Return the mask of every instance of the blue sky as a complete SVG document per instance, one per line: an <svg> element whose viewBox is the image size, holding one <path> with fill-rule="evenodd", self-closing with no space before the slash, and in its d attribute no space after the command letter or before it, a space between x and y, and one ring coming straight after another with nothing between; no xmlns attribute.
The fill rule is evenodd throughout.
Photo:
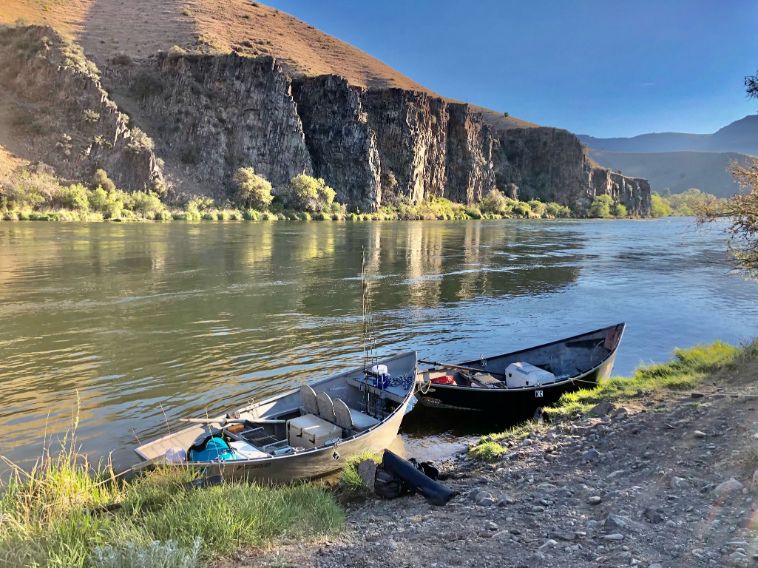
<svg viewBox="0 0 758 568"><path fill-rule="evenodd" d="M734 120L758 111L758 102L746 99L742 85L743 77L758 70L758 3L754 0L484 0L463 2L450 0L268 0L270 4L370 53L422 84L443 95L493 108L532 121L597 136L626 136L655 131L712 132Z"/></svg>

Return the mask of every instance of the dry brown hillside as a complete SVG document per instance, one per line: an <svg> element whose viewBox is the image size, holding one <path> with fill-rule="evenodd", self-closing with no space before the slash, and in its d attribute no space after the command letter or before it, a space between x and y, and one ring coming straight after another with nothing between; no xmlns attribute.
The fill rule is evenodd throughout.
<svg viewBox="0 0 758 568"><path fill-rule="evenodd" d="M48 25L56 29L61 33L70 37L75 37L80 31L86 13L93 0L1 0L0 5L0 23L8 24L19 23Z"/></svg>
<svg viewBox="0 0 758 568"><path fill-rule="evenodd" d="M133 58L142 58L177 45L191 51L211 53L227 53L233 51L249 56L272 55L294 75L312 75L332 74L344 76L351 84L379 88L399 88L434 93L370 55L290 15L257 2L243 0L0 0L0 23L11 24L18 22L49 25L65 36L80 43L88 56L101 66L116 55L125 54ZM487 109L475 107L489 124L498 128L529 127L534 124ZM23 145L23 140L0 140L0 173L18 165L18 159L3 148L18 151ZM7 109L0 100L0 119Z"/></svg>
<svg viewBox="0 0 758 568"><path fill-rule="evenodd" d="M0 10L0 22L11 23L21 20L30 23L46 23L80 42L88 55L99 64L116 55L123 53L136 58L147 56L159 50L168 50L173 44L189 49L211 52L236 52L246 55L273 55L295 75L335 74L343 76L354 85L382 88L394 87L431 93L428 89L368 54L290 15L260 3L246 0L117 0L3 0ZM536 126L532 123L513 117L504 118L502 113L476 106L490 125L502 128Z"/></svg>
<svg viewBox="0 0 758 568"><path fill-rule="evenodd" d="M236 52L247 55L271 54L289 68L292 73L308 75L335 74L344 76L354 85L380 87L395 87L429 92L424 87L368 54L285 13L259 3L245 0L88 0L4 0L0 9L0 22L11 23L22 20L28 23L44 23L81 42L87 53L99 63L120 53L138 58L177 45L185 48L216 52Z"/></svg>

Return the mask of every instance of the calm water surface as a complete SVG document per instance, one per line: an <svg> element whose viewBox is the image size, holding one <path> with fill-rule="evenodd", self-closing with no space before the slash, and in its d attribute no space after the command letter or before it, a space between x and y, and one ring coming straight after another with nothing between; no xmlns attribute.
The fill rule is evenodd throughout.
<svg viewBox="0 0 758 568"><path fill-rule="evenodd" d="M70 224L0 223L0 377L4 397L0 410L0 454L25 464L39 454L45 434L49 440L69 427L79 399L79 440L85 451L100 457L112 451L118 467L133 463L132 446L160 434L166 423L207 412L213 415L310 379L361 364L360 251L365 247L380 353L417 349L425 357L452 361L508 351L622 321L629 323L617 360L616 373L627 374L640 363L668 359L673 348L718 339L739 343L758 335L758 283L740 278L727 264L723 226L697 227L689 218L654 221L484 222L182 224ZM409 414L403 441L409 451L428 455L455 442L443 421L431 427L421 412Z"/></svg>

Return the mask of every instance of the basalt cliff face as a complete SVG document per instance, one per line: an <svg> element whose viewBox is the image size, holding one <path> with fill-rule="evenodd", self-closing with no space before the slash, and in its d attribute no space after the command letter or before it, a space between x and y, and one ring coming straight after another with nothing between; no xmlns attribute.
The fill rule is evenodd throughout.
<svg viewBox="0 0 758 568"><path fill-rule="evenodd" d="M560 202L581 213L597 194L609 193L633 214L648 215L651 191L645 180L626 177L592 165L576 136L564 130L540 127L499 129L484 122L481 114L469 105L449 101L429 93L403 89L358 87L339 76L293 77L270 56L160 54L141 60L111 61L102 68L102 83L86 58L78 68L61 63L69 46L46 27L6 29L0 37L0 59L21 61L4 73L5 83L22 106L33 104L30 91L39 99L49 92L58 100L56 132L76 132L78 137L66 154L49 153L40 157L72 179L89 177L95 167L104 167L117 183L128 189L148 188L165 177L176 192L209 194L224 199L236 168L249 165L279 188L300 172L322 177L337 191L337 199L354 209L371 210L399 199L418 202L436 195L472 205L494 187L518 198ZM14 43L19 38L33 46L22 53ZM135 142L134 125L146 133Z"/></svg>

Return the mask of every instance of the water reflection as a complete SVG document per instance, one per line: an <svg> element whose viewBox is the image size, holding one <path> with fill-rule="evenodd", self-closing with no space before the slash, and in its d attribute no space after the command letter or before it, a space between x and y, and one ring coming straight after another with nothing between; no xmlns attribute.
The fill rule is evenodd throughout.
<svg viewBox="0 0 758 568"><path fill-rule="evenodd" d="M132 442L157 434L177 417L224 410L277 391L300 381L361 363L361 256L364 249L380 351L419 348L429 357L459 358L472 353L497 353L619 320L631 323L619 363L625 371L643 358L664 358L672 347L719 336L731 340L755 333L755 285L730 276L723 263L723 235L717 231L695 234L687 223L422 222L349 224L309 223L111 224L0 224L0 371L5 397L0 414L0 452L18 460L37 455L42 432L56 433L69 426L78 395L81 406L80 439L87 449L102 456L115 449L118 462L129 463ZM720 301L726 288L735 302Z"/></svg>

